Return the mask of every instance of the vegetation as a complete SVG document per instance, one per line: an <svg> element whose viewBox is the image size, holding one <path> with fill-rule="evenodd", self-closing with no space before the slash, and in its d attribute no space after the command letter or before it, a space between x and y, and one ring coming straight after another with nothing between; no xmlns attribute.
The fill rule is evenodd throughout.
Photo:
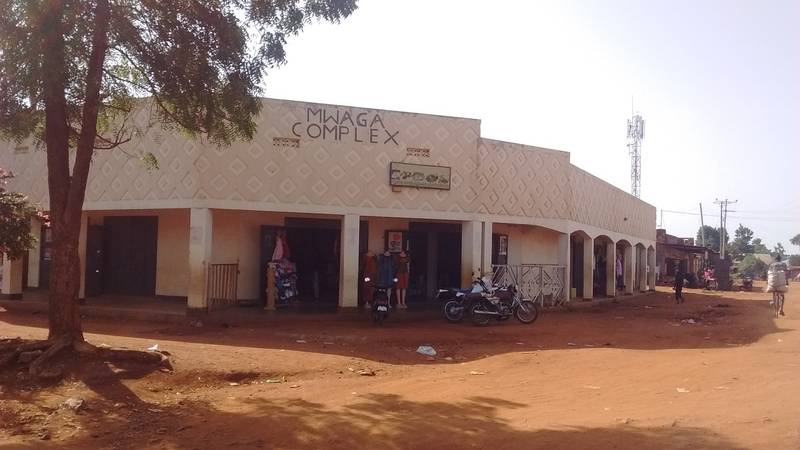
<svg viewBox="0 0 800 450"><path fill-rule="evenodd" d="M739 272L742 277L747 277L755 279L765 277L767 272L768 266L765 262L751 254L746 256L745 256L739 265Z"/></svg>
<svg viewBox="0 0 800 450"><path fill-rule="evenodd" d="M0 253L11 259L18 259L22 257L25 251L32 247L35 242L35 238L30 231L31 220L39 214L37 208L24 196L18 193L6 191L4 187L10 174L0 167Z"/></svg>
<svg viewBox="0 0 800 450"><path fill-rule="evenodd" d="M79 277L78 235L92 153L122 147L134 137L127 120L141 97L151 97L153 117L164 126L180 129L192 136L202 136L218 146L253 137L256 127L253 119L259 112L262 80L266 69L284 63L287 38L300 32L309 23L316 20L338 22L356 9L356 0L203 0L8 0L0 10L0 137L19 141L31 137L46 150L50 212L53 235L52 260L50 271L49 348L42 356L43 360L72 345L76 350L85 349L78 306ZM152 155L141 155L152 164ZM41 366L38 359L30 370Z"/></svg>

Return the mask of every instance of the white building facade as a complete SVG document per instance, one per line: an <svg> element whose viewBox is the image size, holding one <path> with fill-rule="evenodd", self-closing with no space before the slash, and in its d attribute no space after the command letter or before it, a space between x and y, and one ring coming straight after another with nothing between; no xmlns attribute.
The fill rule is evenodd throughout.
<svg viewBox="0 0 800 450"><path fill-rule="evenodd" d="M271 281L265 272L276 255L293 263L299 297L343 309L358 307L366 254L379 254L388 248L407 251L411 259L408 295L420 302L431 297L437 288L469 284L473 272L494 266L553 268L561 270L549 294L585 298L616 295L614 260L622 254L625 292L632 293L654 287L656 208L570 164L570 153L481 138L479 120L279 100L264 99L255 139L219 148L149 124L149 109L143 108L134 118L140 133L121 149L96 152L90 172L81 231L82 296L125 295L186 298L188 309L206 311L214 294L212 266L230 265L238 270L234 288L237 301L263 303ZM15 174L8 188L26 194L47 210L46 155L30 143L0 143L0 165ZM49 243L46 229L38 246L31 250L26 261L7 261L3 267L3 296L16 299L27 288L46 287ZM147 171L133 155L151 151L158 159L160 169ZM276 254L276 240L283 243L280 254Z"/></svg>

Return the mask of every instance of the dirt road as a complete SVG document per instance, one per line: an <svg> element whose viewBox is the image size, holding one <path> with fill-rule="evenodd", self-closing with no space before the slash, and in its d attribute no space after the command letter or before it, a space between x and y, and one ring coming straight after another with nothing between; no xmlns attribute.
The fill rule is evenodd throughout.
<svg viewBox="0 0 800 450"><path fill-rule="evenodd" d="M800 285L787 296L787 317L774 319L764 293L705 294L695 290L685 290L686 304L675 306L667 290L597 306L581 305L570 311L547 312L532 327L511 322L478 328L469 324L453 325L409 315L393 317L383 328L374 327L365 317L295 316L269 318L263 326L194 328L135 323L86 322L87 339L96 344L144 348L157 344L171 354L174 372L139 373L108 365L93 367L56 387L36 388L7 376L0 381L0 448L149 448L158 449L267 448L295 449L404 448L568 448L747 448L798 449L800 440ZM42 339L46 334L44 316L0 312L0 335ZM84 399L86 407L76 413L61 406L68 397ZM439 353L431 358L415 353L419 344L431 344Z"/></svg>

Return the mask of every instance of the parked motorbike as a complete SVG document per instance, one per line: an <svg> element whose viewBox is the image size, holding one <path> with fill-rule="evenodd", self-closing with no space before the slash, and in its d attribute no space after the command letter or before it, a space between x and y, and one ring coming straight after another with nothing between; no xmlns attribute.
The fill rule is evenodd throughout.
<svg viewBox="0 0 800 450"><path fill-rule="evenodd" d="M437 293L437 301L438 301L443 315L449 322L453 323L460 322L463 317L463 312L459 308L461 307L464 297L471 292L471 289L461 289L451 288L449 289L439 289Z"/></svg>
<svg viewBox="0 0 800 450"><path fill-rule="evenodd" d="M372 302L371 309L373 321L379 325L383 325L383 322L389 317L390 302L388 290L393 286L376 286L374 289L373 301ZM372 280L368 277L364 278L365 283L369 283ZM392 283L397 283L398 279L394 278Z"/></svg>
<svg viewBox="0 0 800 450"><path fill-rule="evenodd" d="M493 290L482 293L480 298L471 306L471 313L473 321L476 325L487 325L492 318L501 321L506 320L514 316L522 323L528 324L532 323L538 318L539 312L539 305L530 300L523 299L516 287L512 285L506 288Z"/></svg>
<svg viewBox="0 0 800 450"><path fill-rule="evenodd" d="M490 291L489 280L476 277L473 281L473 285L471 288L462 290L450 290L452 293L452 298L448 299L443 307L443 313L446 319L451 323L458 323L462 321L466 312L470 311L472 305L474 304L475 300L480 298L482 294Z"/></svg>

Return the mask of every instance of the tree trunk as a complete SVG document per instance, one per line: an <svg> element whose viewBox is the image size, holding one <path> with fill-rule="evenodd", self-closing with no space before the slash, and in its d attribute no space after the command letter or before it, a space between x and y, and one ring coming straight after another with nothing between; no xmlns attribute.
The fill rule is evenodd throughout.
<svg viewBox="0 0 800 450"><path fill-rule="evenodd" d="M80 272L80 262L78 252L78 240L80 229L80 221L77 226L73 225L62 226L59 234L54 228L51 268L50 266L49 325L49 339L70 338L75 341L83 341L79 308Z"/></svg>
<svg viewBox="0 0 800 450"><path fill-rule="evenodd" d="M92 48L87 65L84 102L81 117L81 125L72 174L69 167L69 141L71 125L68 120L66 94L69 67L67 61L64 34L66 30L63 21L64 0L49 0L44 18L44 27L48 32L44 35L43 50L43 88L45 107L45 138L47 150L48 178L51 217L53 226L53 243L50 273L49 320L49 338L77 342L83 341L79 309L79 295L81 275L78 250L82 211L90 163L94 148L94 140L97 133L97 119L101 98L102 71L105 58L110 8L108 0L98 0L94 12L92 40Z"/></svg>
<svg viewBox="0 0 800 450"><path fill-rule="evenodd" d="M77 249L80 220L70 220L68 197L71 181L69 165L69 129L65 91L67 84L67 71L63 16L64 0L50 0L46 5L43 20L46 33L42 44L43 95L45 106L45 139L47 155L49 198L51 221L53 229L53 243L50 276L49 316L50 322L49 339L72 338L79 341L83 339L78 308L79 282L79 262ZM75 205L80 209L83 205Z"/></svg>

